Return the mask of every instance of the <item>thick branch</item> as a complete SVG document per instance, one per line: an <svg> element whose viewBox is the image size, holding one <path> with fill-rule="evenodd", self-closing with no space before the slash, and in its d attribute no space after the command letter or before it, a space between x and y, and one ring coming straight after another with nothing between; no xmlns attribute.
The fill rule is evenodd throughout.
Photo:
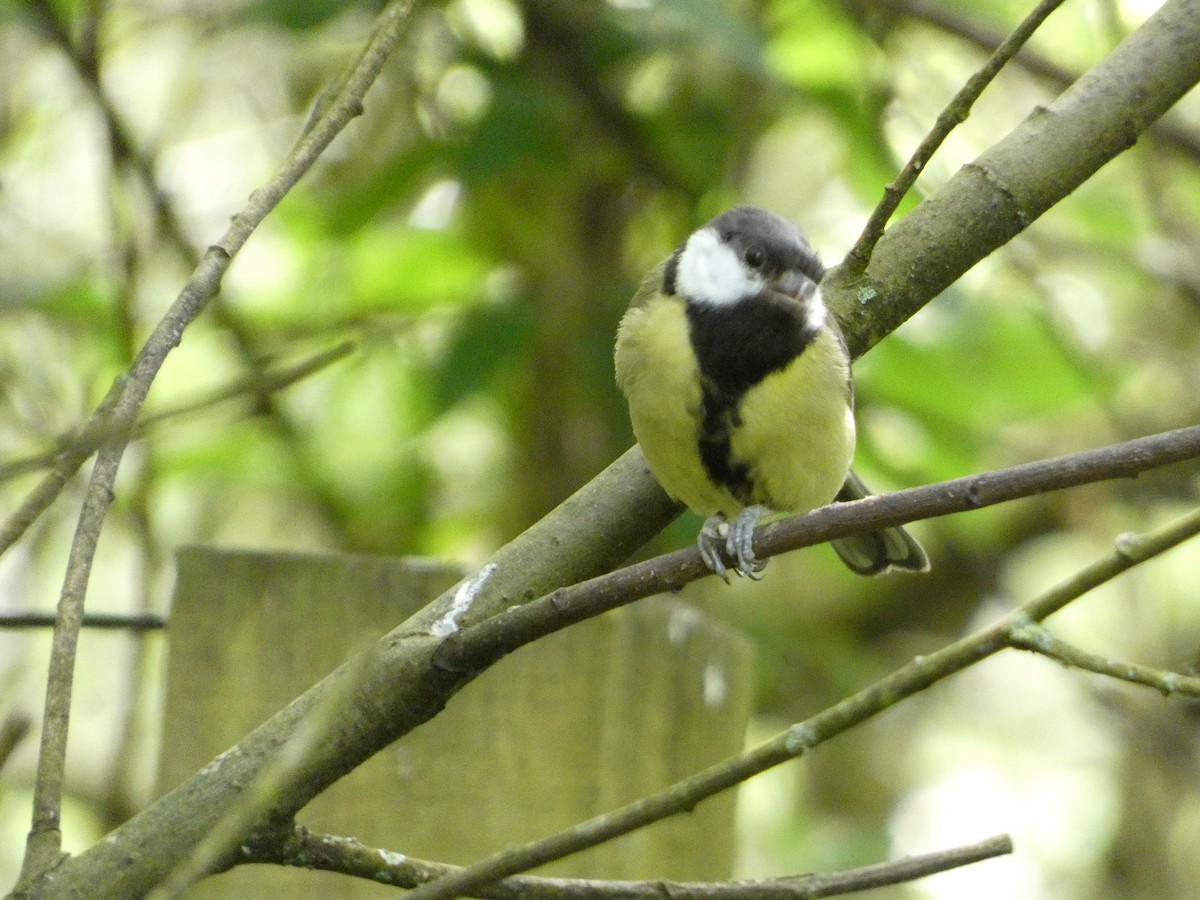
<svg viewBox="0 0 1200 900"><path fill-rule="evenodd" d="M1168 0L1156 15L1047 110L1041 110L883 236L862 279L827 278L827 295L837 308L856 354L862 353L978 261L1087 179L1099 166L1126 147L1200 78L1200 0ZM650 476L640 452L632 450L539 524L494 556L492 573L477 586L466 623L477 623L509 607L612 567L679 513ZM246 738L220 765L210 766L81 855L59 866L52 886L43 878L29 887L27 896L42 896L52 889L61 896L136 896L157 882L236 800L238 785L252 778L342 675L340 669ZM382 640L379 654L335 737L306 763L307 780L280 801L293 812L340 775L434 714L474 672L448 671L433 661L439 642L429 636L430 627L454 608L452 591ZM679 572L658 576L658 583L680 583ZM496 650L469 650L482 661ZM678 558L672 565L691 565L690 558ZM497 620L497 628L510 624L506 615Z"/></svg>
<svg viewBox="0 0 1200 900"><path fill-rule="evenodd" d="M292 815L344 773L436 714L455 691L500 657L544 635L607 610L710 574L693 547L555 591L571 571L605 571L627 556L645 537L646 522L669 518L679 510L654 484L639 450L635 447L559 508L498 553L480 574L450 591L381 640L352 702L345 703L331 739L313 750L272 810L276 817ZM99 884L108 896L136 896L148 889L240 799L241 786L253 780L309 715L348 675L344 665L240 742L236 747L75 859L67 860L54 873L56 887L69 896ZM781 541L798 546L878 526L909 521L916 510L934 516L1107 477L1124 477L1170 462L1200 456L1199 426L1100 450L815 511L807 516L765 527L757 546L764 554L779 551ZM26 896L46 896L50 886L37 883ZM548 545L554 553L537 552Z"/></svg>
<svg viewBox="0 0 1200 900"><path fill-rule="evenodd" d="M22 887L15 897L141 897L163 879L240 802L244 785L252 782L331 692L339 691L355 666L353 661L339 668L204 769L78 856L66 860L50 874ZM611 570L681 510L658 489L639 450L634 448L540 522L494 554L490 576L476 584L472 609L496 609L542 595L571 579ZM468 679L435 667L431 656L440 642L429 636L433 626L456 608L454 589L379 641L352 697L341 706L341 716L329 739L308 756L274 807L275 819L294 813L343 774L441 710L448 698Z"/></svg>
<svg viewBox="0 0 1200 900"><path fill-rule="evenodd" d="M264 817L270 817L280 795L288 784L299 776L303 761L315 747L329 739L331 730L338 722L337 711L351 699L371 658L368 650L360 654L336 690L330 691L282 749L260 771L253 782L245 786L241 797L203 838L186 858L180 861L162 882L146 895L146 900L175 900L208 873L225 869L240 856L244 837L254 823Z"/></svg>
<svg viewBox="0 0 1200 900"><path fill-rule="evenodd" d="M1035 109L1014 131L961 169L947 184L887 231L875 248L865 273L859 274L844 265L832 271L822 284L824 295L843 324L853 356L860 355L901 324L983 258L1013 238L1117 155L1132 146L1146 129L1200 80L1200 0L1168 0L1146 23L1048 106Z"/></svg>
<svg viewBox="0 0 1200 900"><path fill-rule="evenodd" d="M982 69L973 75L938 116L933 128L924 137L896 179L885 187L884 196L870 215L860 236L847 255L844 264L848 272L859 274L866 268L874 248L881 237L888 222L933 155L953 129L966 120L974 103L1012 57L1020 50L1046 18L1062 4L1063 0L1043 0L997 48Z"/></svg>

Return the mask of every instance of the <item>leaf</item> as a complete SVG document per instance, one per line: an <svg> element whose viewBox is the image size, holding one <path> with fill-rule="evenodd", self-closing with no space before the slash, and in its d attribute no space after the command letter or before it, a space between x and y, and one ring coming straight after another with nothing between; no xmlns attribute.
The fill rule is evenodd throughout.
<svg viewBox="0 0 1200 900"><path fill-rule="evenodd" d="M465 397L485 387L493 374L516 358L527 344L533 324L526 307L513 303L477 306L466 311L447 349L431 373L430 391L435 415L439 415Z"/></svg>
<svg viewBox="0 0 1200 900"><path fill-rule="evenodd" d="M419 312L441 305L463 303L477 298L490 265L478 252L457 235L449 231L416 229L400 225L364 230L347 247L346 275L350 286L348 301L354 312L393 311Z"/></svg>

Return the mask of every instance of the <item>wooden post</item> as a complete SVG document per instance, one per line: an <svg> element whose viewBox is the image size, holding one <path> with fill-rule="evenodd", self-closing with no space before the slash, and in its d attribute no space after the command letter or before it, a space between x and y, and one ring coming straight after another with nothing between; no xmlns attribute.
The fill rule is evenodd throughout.
<svg viewBox="0 0 1200 900"><path fill-rule="evenodd" d="M555 634L502 660L456 695L443 713L341 780L302 811L298 820L314 830L357 837L368 844L431 860L464 864L511 843L532 840L661 788L740 749L750 708L751 660L747 641L679 600L656 597ZM164 743L158 782L160 793L176 785L337 665L369 637L380 636L456 581L462 573L423 560L336 555L271 554L192 547L178 553L178 578L170 619ZM547 867L552 874L615 878L719 879L729 876L733 853L733 795L705 802L697 810ZM337 875L247 865L201 882L187 897L394 898L396 890Z"/></svg>

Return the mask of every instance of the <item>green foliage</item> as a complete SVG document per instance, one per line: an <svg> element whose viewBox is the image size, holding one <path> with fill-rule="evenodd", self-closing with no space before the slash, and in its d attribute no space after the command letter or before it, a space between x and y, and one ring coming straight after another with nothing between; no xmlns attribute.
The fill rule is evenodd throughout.
<svg viewBox="0 0 1200 900"><path fill-rule="evenodd" d="M124 475L118 509L149 524L142 539L118 532L119 553L143 559L150 594L166 581L153 569L176 542L228 541L449 556L472 563L558 502L627 447L630 429L610 372L613 330L641 275L703 219L738 201L759 202L795 219L834 265L941 104L984 57L952 24L1011 28L1030 3L944 3L942 25L896 11L905 4L822 0L599 2L460 1L423 7L358 120L248 246L229 275L220 301L167 365L150 404L178 402L351 335L360 339L354 356L273 397L258 397L153 429ZM0 445L12 456L45 449L104 392L179 289L181 272L216 238L259 174L296 139L316 91L335 82L379 3L262 1L244 5L50 3L74 37L97 8L101 85L115 114L150 161L155 185L113 149L92 96L25 4L0 3L5 95L0 117L0 346L24 348L5 355ZM1147 139L859 361L860 464L875 487L905 486L1096 445L1200 418L1198 161ZM778 561L762 589L724 588L706 602L741 624L760 644L763 715L795 718L958 631L999 597L1196 497L1187 473L1145 492L1106 487L919 526L935 564L929 581L852 582L822 549ZM755 860L756 868L810 868L880 850L899 821L920 762L972 738L939 722L936 736L880 730L895 751L854 760L854 788L830 800L836 773L823 772L761 815L779 824L769 840L801 860ZM1114 35L1068 4L1036 51L1065 66L1096 58ZM955 135L919 183L930 192L1003 131L982 111ZM992 108L1018 117L1062 88L1015 65L985 95ZM1154 654L1171 623L1151 612L1109 635L1115 649ZM1116 825L1087 860L1042 862L1083 885L1102 871ZM31 535L29 553L39 570L62 557L62 528ZM690 516L662 535L656 549L675 549L695 537ZM182 225L183 247L153 209L158 194ZM66 117L41 114L47 95L70 106ZM5 512L22 499L18 482L3 486ZM991 766L1003 743L977 751ZM29 601L51 604L50 582ZM1114 764L1105 790L1123 786Z"/></svg>
<svg viewBox="0 0 1200 900"><path fill-rule="evenodd" d="M315 28L324 24L337 15L357 6L379 7L379 3L362 4L354 0L259 0L242 11L241 15L248 21L262 21L293 30L301 31Z"/></svg>

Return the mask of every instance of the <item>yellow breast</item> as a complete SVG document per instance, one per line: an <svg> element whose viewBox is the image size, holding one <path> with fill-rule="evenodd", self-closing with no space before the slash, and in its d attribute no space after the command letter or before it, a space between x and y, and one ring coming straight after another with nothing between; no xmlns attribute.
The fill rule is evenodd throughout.
<svg viewBox="0 0 1200 900"><path fill-rule="evenodd" d="M781 512L803 512L830 502L842 486L855 450L855 425L847 394L848 363L833 333L823 330L788 367L771 374L747 393L740 407L742 427L733 434L732 455L750 465L755 501Z"/></svg>
<svg viewBox="0 0 1200 900"><path fill-rule="evenodd" d="M847 364L832 333L823 332L790 365L766 378L747 393L739 410L742 424L730 442L735 458L749 465L754 489L751 500L781 512L802 512L830 501L841 487L853 454L855 425L846 400ZM683 300L658 293L627 311L618 331L616 354L617 381L628 400L634 432L657 479L667 492L697 513L735 515L745 505L710 479L700 459L697 440L702 398L698 366L691 344Z"/></svg>
<svg viewBox="0 0 1200 900"><path fill-rule="evenodd" d="M692 349L682 300L660 294L641 305L632 306L619 325L615 357L617 381L628 400L633 430L652 470L665 492L706 516L720 509L739 507L730 493L710 481L699 458L696 429L700 420L701 390L697 362Z"/></svg>

